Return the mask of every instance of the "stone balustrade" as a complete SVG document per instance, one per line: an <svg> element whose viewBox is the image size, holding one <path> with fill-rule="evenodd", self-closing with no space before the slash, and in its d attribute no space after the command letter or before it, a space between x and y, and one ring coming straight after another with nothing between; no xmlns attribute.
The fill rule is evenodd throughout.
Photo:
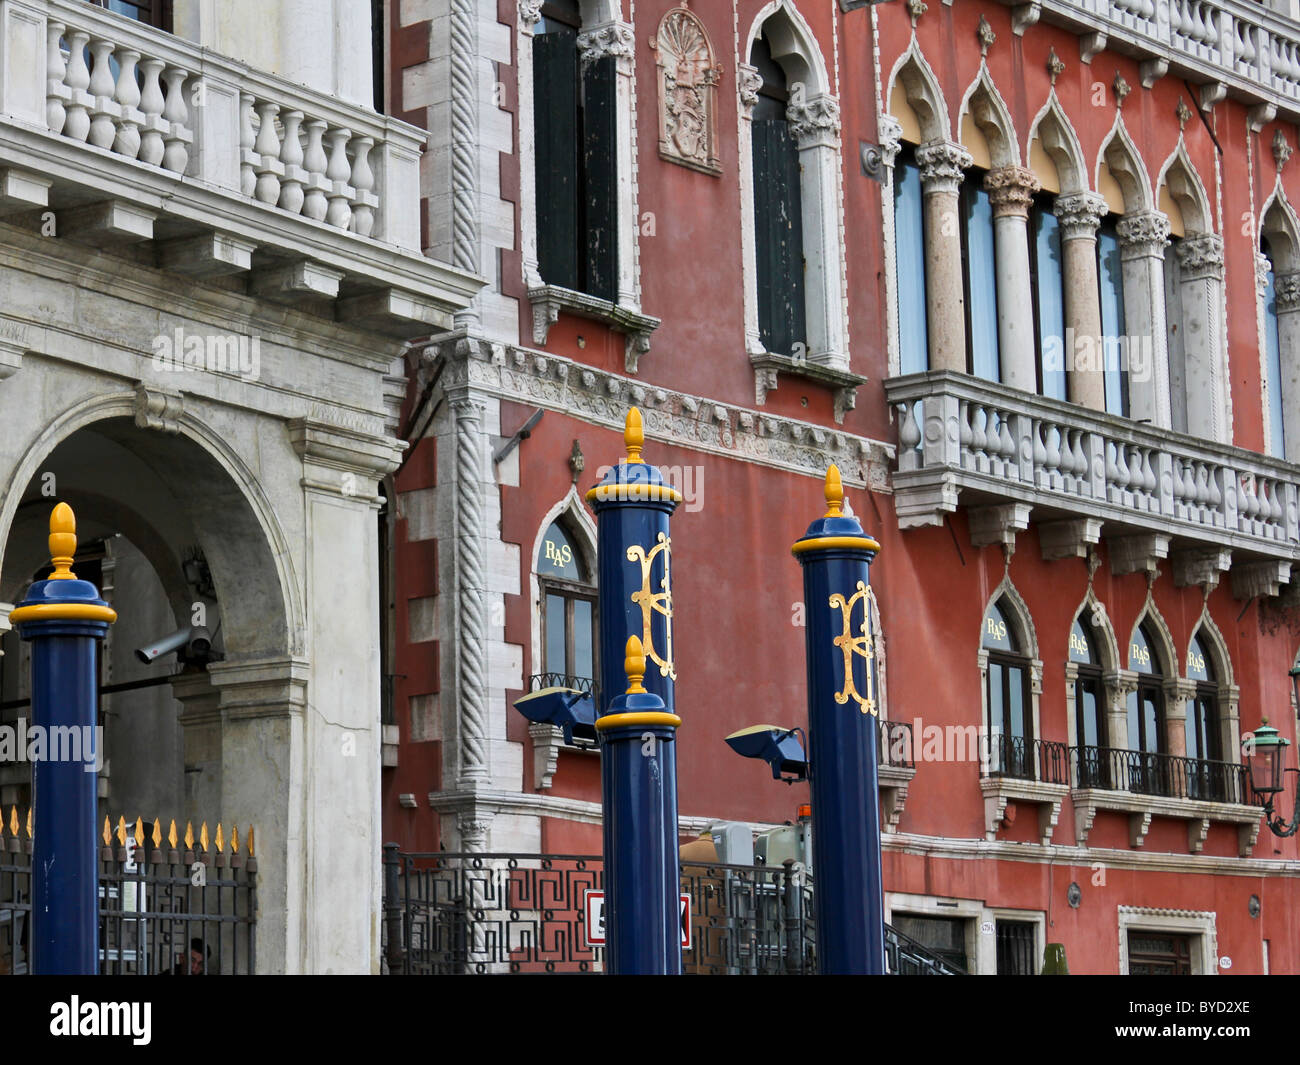
<svg viewBox="0 0 1300 1065"><path fill-rule="evenodd" d="M1077 555L1100 538L1146 536L1159 543L1155 555L1212 549L1225 555L1220 570L1249 566L1257 579L1240 582L1262 594L1277 594L1300 554L1300 470L1282 461L1119 418L949 371L934 371L889 379L886 383L887 400L899 417L898 465L893 478L897 511L902 528L940 525L959 506L1005 509L1003 524L1009 535L1026 527L1031 512L1036 522L1074 523L1080 527Z"/></svg>
<svg viewBox="0 0 1300 1065"><path fill-rule="evenodd" d="M1020 30L1039 18L1072 29L1083 37L1082 52L1086 60L1103 48L1134 54L1144 61L1143 79L1159 77L1171 70L1202 86L1202 103L1216 102L1227 90L1245 101L1273 106L1294 118L1300 114L1300 25L1251 0L1040 0L1003 0L1014 12Z"/></svg>
<svg viewBox="0 0 1300 1065"><path fill-rule="evenodd" d="M4 30L0 68L0 111L5 122L17 122L181 178L190 179L268 207L398 247L419 251L419 157L425 134L411 126L215 54L196 44L76 0L0 0L0 22Z"/></svg>

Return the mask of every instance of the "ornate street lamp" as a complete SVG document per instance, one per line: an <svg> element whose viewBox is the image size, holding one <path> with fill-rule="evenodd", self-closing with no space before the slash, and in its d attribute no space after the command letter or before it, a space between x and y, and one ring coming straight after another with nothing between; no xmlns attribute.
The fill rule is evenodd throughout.
<svg viewBox="0 0 1300 1065"><path fill-rule="evenodd" d="M1246 765L1252 790L1255 795L1263 797L1265 822L1272 833L1280 837L1288 837L1295 834L1300 827L1300 786L1297 787L1294 813L1289 823L1273 810L1274 797L1284 790L1286 772L1300 774L1300 769L1284 768L1285 749L1290 745L1265 719L1245 746ZM1300 706L1300 663L1290 673L1298 706Z"/></svg>

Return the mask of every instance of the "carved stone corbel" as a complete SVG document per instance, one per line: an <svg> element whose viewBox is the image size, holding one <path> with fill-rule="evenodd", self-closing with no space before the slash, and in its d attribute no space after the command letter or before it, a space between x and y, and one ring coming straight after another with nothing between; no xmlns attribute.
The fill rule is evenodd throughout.
<svg viewBox="0 0 1300 1065"><path fill-rule="evenodd" d="M181 428L180 419L184 410L184 398L180 392L166 389L140 382L135 385L135 425L140 428L157 430L171 434L178 434Z"/></svg>

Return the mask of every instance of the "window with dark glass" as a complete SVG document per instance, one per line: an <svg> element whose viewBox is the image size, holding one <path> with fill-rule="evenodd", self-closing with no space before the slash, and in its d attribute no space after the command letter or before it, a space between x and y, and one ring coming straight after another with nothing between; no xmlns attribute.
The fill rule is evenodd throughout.
<svg viewBox="0 0 1300 1065"><path fill-rule="evenodd" d="M898 311L898 339L901 375L928 370L928 351L923 194L919 170L912 146L906 145L898 155L894 168L895 247Z"/></svg>
<svg viewBox="0 0 1300 1065"><path fill-rule="evenodd" d="M596 674L596 593L581 553L558 521L547 528L535 563L543 602L542 623L543 672L549 674L548 685L559 685L588 689Z"/></svg>
<svg viewBox="0 0 1300 1065"><path fill-rule="evenodd" d="M1022 649L1019 637L1000 601L990 606L984 620L982 645L988 654L985 694L989 717L989 764L991 774L1033 779L1032 740L1032 711L1029 682L1030 664Z"/></svg>
<svg viewBox="0 0 1300 1065"><path fill-rule="evenodd" d="M1285 457L1286 451L1284 431L1281 350L1275 287L1274 262L1267 238L1262 238L1261 243L1261 253L1269 260L1270 268L1266 275L1266 287L1264 296L1266 375L1269 411L1268 453L1276 457Z"/></svg>
<svg viewBox="0 0 1300 1065"><path fill-rule="evenodd" d="M1128 779L1120 782L1128 790L1149 794L1167 794L1168 785L1161 756L1166 750L1164 710L1164 675L1155 645L1146 626L1142 624L1133 636L1129 650L1129 668L1139 674L1136 689L1128 694L1128 730L1129 752L1124 760Z"/></svg>
<svg viewBox="0 0 1300 1065"><path fill-rule="evenodd" d="M961 188L959 203L967 336L967 365L969 374L992 381L1000 381L997 304L996 261L992 205L983 185L986 172L977 168L967 169Z"/></svg>
<svg viewBox="0 0 1300 1065"><path fill-rule="evenodd" d="M1130 930L1128 934L1129 975L1163 976L1168 975L1191 975L1191 936L1140 930Z"/></svg>
<svg viewBox="0 0 1300 1065"><path fill-rule="evenodd" d="M582 65L577 44L581 18L577 0L545 0L533 40L536 201L539 270L545 283L581 292L613 302L617 294L616 69L613 55Z"/></svg>
<svg viewBox="0 0 1300 1065"><path fill-rule="evenodd" d="M1039 372L1039 390L1042 395L1064 401L1067 397L1066 365L1070 354L1065 348L1064 281L1060 226L1054 210L1054 198L1048 195L1035 196L1029 215L1030 253L1033 282L1033 304Z"/></svg>
<svg viewBox="0 0 1300 1065"><path fill-rule="evenodd" d="M1036 971L1036 926L1034 922L997 919L995 928L996 940L996 975L1034 975Z"/></svg>
<svg viewBox="0 0 1300 1065"><path fill-rule="evenodd" d="M1118 216L1110 214L1102 220L1097 233L1097 242L1101 335L1106 407L1107 412L1127 417L1129 413L1129 398L1123 277L1120 246L1117 230Z"/></svg>
<svg viewBox="0 0 1300 1065"><path fill-rule="evenodd" d="M1109 787L1108 756L1108 742L1105 713L1103 673L1097 651L1098 641L1091 621L1083 614L1073 622L1069 640L1069 660L1076 667L1075 696L1075 727L1079 787Z"/></svg>
<svg viewBox="0 0 1300 1065"><path fill-rule="evenodd" d="M749 61L762 79L751 123L753 167L759 338L768 352L793 356L797 345L806 344L806 318L802 218L801 173L798 147L787 118L789 90L785 73L772 54L765 34L754 42Z"/></svg>
<svg viewBox="0 0 1300 1065"><path fill-rule="evenodd" d="M135 2L128 0L91 0L92 6L97 6L172 33L172 0L142 0Z"/></svg>
<svg viewBox="0 0 1300 1065"><path fill-rule="evenodd" d="M1216 801L1223 801L1226 780L1222 772L1222 746L1217 682L1211 658L1199 635L1193 639L1189 650L1187 670L1188 679L1196 682L1195 694L1186 704L1186 752L1189 759L1195 760L1189 766L1189 794L1193 797Z"/></svg>
<svg viewBox="0 0 1300 1065"><path fill-rule="evenodd" d="M1171 411L1171 426L1175 431L1188 432L1187 366L1183 321L1181 266L1177 250L1183 238L1174 235L1164 253L1165 301Z"/></svg>

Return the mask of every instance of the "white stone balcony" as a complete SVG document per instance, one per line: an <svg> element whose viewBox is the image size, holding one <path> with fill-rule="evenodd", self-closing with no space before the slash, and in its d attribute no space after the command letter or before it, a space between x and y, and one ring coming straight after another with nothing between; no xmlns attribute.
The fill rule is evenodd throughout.
<svg viewBox="0 0 1300 1065"><path fill-rule="evenodd" d="M180 38L76 0L0 0L0 211L11 224L40 226L43 233L151 260L164 269L203 278L244 275L251 295L298 304L342 320L402 336L450 328L452 311L466 304L482 281L422 256L420 244L420 155L426 135L414 127L258 70Z"/></svg>
<svg viewBox="0 0 1300 1065"><path fill-rule="evenodd" d="M1113 573L1150 571L1162 559L1170 559L1176 584L1214 587L1230 571L1234 594L1243 599L1280 594L1300 553L1300 468L1259 454L1152 427L949 371L934 371L886 380L886 398L899 415L898 467L892 478L900 527L938 526L961 505L967 509L972 542L978 547L997 542L1014 549L1016 533L1035 521L1044 558L1083 557L1105 535Z"/></svg>
<svg viewBox="0 0 1300 1065"><path fill-rule="evenodd" d="M1300 115L1300 24L1250 0L1002 0L1013 9L1013 23L1018 34L1040 19L1070 28L1080 35L1080 57L1085 63L1104 48L1140 59L1143 84L1148 86L1166 74L1185 78L1199 88L1201 106L1208 108L1229 94L1259 107L1251 119L1256 128L1281 113L1293 119Z"/></svg>

